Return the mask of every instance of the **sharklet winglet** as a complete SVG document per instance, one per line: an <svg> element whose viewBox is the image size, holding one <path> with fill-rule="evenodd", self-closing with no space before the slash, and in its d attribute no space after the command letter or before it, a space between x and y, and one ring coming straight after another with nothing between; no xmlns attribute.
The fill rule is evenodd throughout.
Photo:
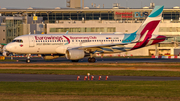
<svg viewBox="0 0 180 101"><path fill-rule="evenodd" d="M64 34L68 34L69 31L68 31Z"/></svg>

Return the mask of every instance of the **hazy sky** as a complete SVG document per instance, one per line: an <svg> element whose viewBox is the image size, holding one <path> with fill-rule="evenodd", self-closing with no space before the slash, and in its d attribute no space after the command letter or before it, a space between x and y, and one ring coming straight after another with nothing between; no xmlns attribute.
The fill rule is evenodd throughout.
<svg viewBox="0 0 180 101"><path fill-rule="evenodd" d="M100 7L103 7L103 3L105 6L105 8L112 8L112 4L117 2L118 4L119 2L122 7L127 7L125 6L132 8L140 8L141 6L141 1L142 1L142 6L149 6L151 1L152 1L157 5L164 5L166 9L167 8L171 8L175 6L180 6L180 0L88 0L84 0L85 2L85 6L87 7L91 7L91 3L96 3L94 4L99 5L100 3ZM3 8L26 8L30 7L43 8L53 8L58 7L65 8L66 6L66 0L0 0L0 7Z"/></svg>

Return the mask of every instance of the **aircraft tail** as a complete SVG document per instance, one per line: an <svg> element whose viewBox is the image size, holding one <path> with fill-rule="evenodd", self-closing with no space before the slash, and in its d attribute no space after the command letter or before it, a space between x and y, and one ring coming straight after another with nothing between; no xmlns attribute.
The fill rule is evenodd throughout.
<svg viewBox="0 0 180 101"><path fill-rule="evenodd" d="M158 35L159 28L159 24L162 18L162 14L164 6L155 6L155 7L154 9L144 22L137 31L136 34L139 34L139 41L143 41L146 37L147 39L147 36L151 37L153 33L153 35Z"/></svg>

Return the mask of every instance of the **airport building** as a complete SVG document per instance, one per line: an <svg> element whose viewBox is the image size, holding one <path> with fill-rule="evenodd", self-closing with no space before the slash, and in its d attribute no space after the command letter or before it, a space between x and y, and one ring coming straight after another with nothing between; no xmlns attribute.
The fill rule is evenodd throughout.
<svg viewBox="0 0 180 101"><path fill-rule="evenodd" d="M8 43L12 41L16 37L20 35L30 34L65 34L68 30L70 34L112 34L115 32L129 33L134 32L138 29L143 22L153 9L155 5L154 3L151 3L149 7L135 8L122 7L117 3L113 4L113 7L111 8L100 7L100 5L92 4L91 7L84 7L84 0L67 0L67 8L62 8L58 7L50 9L44 8L32 8L30 7L26 9L16 9L0 8L0 43ZM162 19L160 25L159 34L174 37L154 46L151 46L136 50L120 54L127 55L142 55L146 56L154 54L155 55L178 55L180 52L180 48L179 44L180 40L179 34L180 36L180 7L176 6L171 8L165 8L162 15ZM120 34L122 33L115 33Z"/></svg>

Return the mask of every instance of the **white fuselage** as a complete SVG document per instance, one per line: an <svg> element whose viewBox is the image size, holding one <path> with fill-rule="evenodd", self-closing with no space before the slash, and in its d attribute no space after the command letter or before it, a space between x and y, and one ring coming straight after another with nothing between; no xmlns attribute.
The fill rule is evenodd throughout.
<svg viewBox="0 0 180 101"><path fill-rule="evenodd" d="M22 40L22 42L12 42L8 44L7 50L14 53L21 54L65 54L66 50L69 49L82 46L101 45L105 44L122 43L129 43L134 40L137 36L137 35L133 38L130 40L124 40L124 34L111 34L99 35L95 34L87 35L68 35L70 34L62 35L57 34L53 35L49 35L45 34L43 35L39 34L36 34L32 35L28 35L20 36L14 39L15 40ZM128 47L130 49L136 44L134 43L132 44L126 45L126 47ZM119 50L118 52L120 52Z"/></svg>

